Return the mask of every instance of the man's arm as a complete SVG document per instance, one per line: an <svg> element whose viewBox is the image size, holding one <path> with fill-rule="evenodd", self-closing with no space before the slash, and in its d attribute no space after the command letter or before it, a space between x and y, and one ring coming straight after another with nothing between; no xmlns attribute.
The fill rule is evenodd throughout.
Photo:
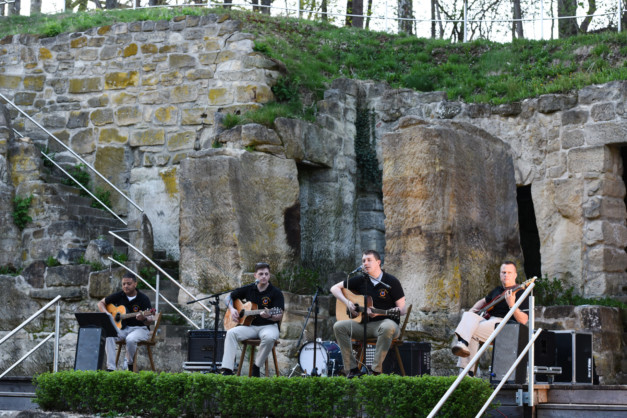
<svg viewBox="0 0 627 418"><path fill-rule="evenodd" d="M239 312L235 309L231 295L232 294L228 294L225 298L225 303L231 315L232 320L236 321L239 320Z"/></svg>
<svg viewBox="0 0 627 418"><path fill-rule="evenodd" d="M344 282L339 282L332 286L330 290L333 295L339 300L345 304L351 313L355 314L356 313L355 309L355 305L347 298L343 295L342 289L344 289Z"/></svg>
<svg viewBox="0 0 627 418"><path fill-rule="evenodd" d="M106 308L105 298L104 298L98 302L97 305L98 308L100 312L107 313L109 313Z"/></svg>
<svg viewBox="0 0 627 418"><path fill-rule="evenodd" d="M514 312L513 317L521 324L526 325L528 321L528 314L527 314L518 308ZM510 309L516 302L516 298L514 293L510 290L508 290L505 296L505 299Z"/></svg>
<svg viewBox="0 0 627 418"><path fill-rule="evenodd" d="M485 299L480 299L470 308L470 312L477 313L478 313L481 308L486 304Z"/></svg>
<svg viewBox="0 0 627 418"><path fill-rule="evenodd" d="M395 302L397 308L399 308L400 314L401 316L406 314L406 298L404 297L402 297Z"/></svg>

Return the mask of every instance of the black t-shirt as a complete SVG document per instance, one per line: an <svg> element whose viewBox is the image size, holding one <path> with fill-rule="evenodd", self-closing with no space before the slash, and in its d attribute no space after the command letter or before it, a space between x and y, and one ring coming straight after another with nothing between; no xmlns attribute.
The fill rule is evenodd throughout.
<svg viewBox="0 0 627 418"><path fill-rule="evenodd" d="M284 311L284 298L281 290L269 283L267 288L263 292L259 292L257 285L252 284L235 290L231 293L231 299L233 300L238 299L256 304L258 309L273 308L279 308ZM269 318L263 318L259 316L255 316L250 325L260 326L265 325L276 324L277 322L273 321Z"/></svg>
<svg viewBox="0 0 627 418"><path fill-rule="evenodd" d="M498 317L502 318L506 316L510 309L505 299L495 305L488 313L492 316ZM506 289L502 286L498 286L491 291L485 298L485 302L489 303L503 293ZM528 298L526 298L518 308L522 311L528 311ZM522 289L515 293L516 301L521 297L524 292Z"/></svg>
<svg viewBox="0 0 627 418"><path fill-rule="evenodd" d="M373 304L373 308L385 310L391 309L396 307L396 301L405 296L404 292L399 280L392 275L384 272L381 281L391 287L389 289L379 283L373 285L369 277L364 275L354 277L348 280L347 289L354 293L362 295L367 295L372 297ZM369 322L380 321L388 317L382 316L368 317ZM398 319L396 322L399 323Z"/></svg>
<svg viewBox="0 0 627 418"><path fill-rule="evenodd" d="M124 306L126 309L126 313L138 312L147 310L151 308L151 303L149 298L144 294L138 291L136 296L131 302L122 290L121 291L105 297L105 305L112 304L116 306ZM123 329L129 326L145 326L149 328L147 325L133 317L122 321L122 329Z"/></svg>

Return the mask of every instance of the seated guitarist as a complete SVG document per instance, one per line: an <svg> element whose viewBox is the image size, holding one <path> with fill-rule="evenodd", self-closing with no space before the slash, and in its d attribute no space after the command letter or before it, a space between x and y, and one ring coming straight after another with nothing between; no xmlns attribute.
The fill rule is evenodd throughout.
<svg viewBox="0 0 627 418"><path fill-rule="evenodd" d="M452 349L453 354L459 357L457 366L463 369L467 366L470 360L477 352L479 348L479 343L487 340L497 326L523 293L512 291L516 284L517 272L515 264L510 261L504 261L500 268L500 275L501 285L492 290L486 297L478 300L469 311L464 313L460 322L455 331L458 341ZM528 322L528 314L522 311L528 311L528 300L524 300L516 310L513 315L516 321L524 325ZM483 307L502 296L502 300L494 305L489 312L489 320L477 314ZM474 371L470 371L469 375L474 377Z"/></svg>
<svg viewBox="0 0 627 418"><path fill-rule="evenodd" d="M112 304L118 307L124 307L126 313L131 314L137 312L137 316L122 320L122 328L118 330L118 337L110 337L106 339L106 343L105 350L107 358L107 370L112 371L116 369L115 358L116 360L116 341L126 340L126 353L124 370L133 371L133 361L138 342L150 339L150 330L148 325L154 320L153 315L145 316L141 313L151 309L151 303L148 297L143 293L136 290L137 282L136 276L131 272L127 271L122 278L122 291L115 293L104 298L98 302L98 307L101 312L108 313L107 306Z"/></svg>
<svg viewBox="0 0 627 418"><path fill-rule="evenodd" d="M356 304L363 308L363 300L355 303L347 298L342 289L346 289L356 294L370 296L372 300L372 308L379 310L391 310L395 311L394 319L384 315L375 315L369 309L366 333L368 337L377 339L372 367L368 372L376 375L382 373L382 365L393 339L400 335L399 316L406 313L405 298L404 292L399 280L395 277L382 271L380 254L373 250L367 250L362 255L362 270L364 274L336 284L331 289L332 294L346 306L352 317L357 316ZM334 325L334 331L337 342L341 350L345 374L349 379L363 374L353 354L351 339L363 340L363 325L351 319L337 321ZM387 287L373 279L377 279L390 287Z"/></svg>
<svg viewBox="0 0 627 418"><path fill-rule="evenodd" d="M221 374L226 375L232 375L234 369L238 343L247 339L260 339L260 343L254 363L252 373L252 377L260 377L260 366L264 364L273 347L275 342L279 337L279 328L278 324L282 318L284 306L284 298L281 290L273 286L270 282L270 266L266 263L256 263L254 276L256 280L253 284L236 289L225 298L225 302L229 310L232 320L239 320L239 313L232 302L237 299L254 303L261 309L279 308L277 313L271 313L264 310L257 316L255 316L250 325L243 324L228 330L225 338Z"/></svg>

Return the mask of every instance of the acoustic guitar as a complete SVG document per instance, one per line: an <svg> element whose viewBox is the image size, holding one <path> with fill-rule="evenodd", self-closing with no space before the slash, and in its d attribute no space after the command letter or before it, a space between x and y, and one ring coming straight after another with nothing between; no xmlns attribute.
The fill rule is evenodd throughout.
<svg viewBox="0 0 627 418"><path fill-rule="evenodd" d="M498 296L490 301L490 302L483 305L477 313L480 317L481 316L486 319L489 319L490 317L489 311L493 309L495 305L504 300L506 293L510 290L512 291L512 295L519 291L525 289L538 278L534 277L523 283L506 290Z"/></svg>
<svg viewBox="0 0 627 418"><path fill-rule="evenodd" d="M269 308L259 309L255 303L249 302L243 303L238 299L234 299L233 304L234 308L239 312L239 320L232 318L230 310L227 308L224 318L224 329L227 331L239 325L244 325L249 326L255 317L259 316L261 313L266 312L270 315L277 315L282 313L281 308L276 307L268 309Z"/></svg>
<svg viewBox="0 0 627 418"><path fill-rule="evenodd" d="M393 320L398 321L400 317L400 310L397 308L386 310L373 308L373 302L371 297L367 295L367 306L364 310L363 305L364 300L363 295L359 295L352 293L349 289L341 288L343 295L356 306L357 315L353 316L344 303L338 299L336 299L336 316L338 321L341 320L351 319L361 323L363 319L363 313L368 309L376 316L386 316Z"/></svg>
<svg viewBox="0 0 627 418"><path fill-rule="evenodd" d="M112 315L116 326L120 329L122 328L122 320L136 317L137 314L141 314L145 316L154 315L156 309L152 308L144 311L130 313L126 313L126 306L117 306L113 304L108 304L106 307L107 311Z"/></svg>

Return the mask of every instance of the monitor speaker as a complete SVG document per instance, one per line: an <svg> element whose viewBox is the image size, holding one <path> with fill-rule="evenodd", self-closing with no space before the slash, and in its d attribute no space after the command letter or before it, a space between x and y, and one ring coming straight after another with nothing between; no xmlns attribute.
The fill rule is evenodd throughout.
<svg viewBox="0 0 627 418"><path fill-rule="evenodd" d="M188 332L188 362L213 362L214 344L214 334L216 331L210 330L193 330ZM217 331L217 343L216 362L221 362L223 355L226 331Z"/></svg>
<svg viewBox="0 0 627 418"><path fill-rule="evenodd" d="M518 356L523 350L528 341L528 328L518 323L508 323L502 329L495 339L494 344L492 360L492 368L491 383L497 383L501 381L513 364ZM521 384L525 382L527 374L526 373L527 362L525 357L518 365L512 374L508 378L507 383L512 383Z"/></svg>
<svg viewBox="0 0 627 418"><path fill-rule="evenodd" d="M105 340L106 342L105 331L99 327L81 327L79 330L75 358L74 370L95 370L102 369L105 349Z"/></svg>
<svg viewBox="0 0 627 418"><path fill-rule="evenodd" d="M594 384L594 377L592 335L591 333L579 332L572 330L562 330L558 331L554 331L556 338L556 347L557 351L556 360L556 365L562 368L562 373L555 376L555 382L575 384Z"/></svg>
<svg viewBox="0 0 627 418"><path fill-rule="evenodd" d="M425 374L430 375L430 364L431 344L422 342L405 341L398 348L405 372L407 376L419 376ZM388 352L383 364L383 372L387 374L393 373L401 375L401 370L396 355L395 351L392 347Z"/></svg>

